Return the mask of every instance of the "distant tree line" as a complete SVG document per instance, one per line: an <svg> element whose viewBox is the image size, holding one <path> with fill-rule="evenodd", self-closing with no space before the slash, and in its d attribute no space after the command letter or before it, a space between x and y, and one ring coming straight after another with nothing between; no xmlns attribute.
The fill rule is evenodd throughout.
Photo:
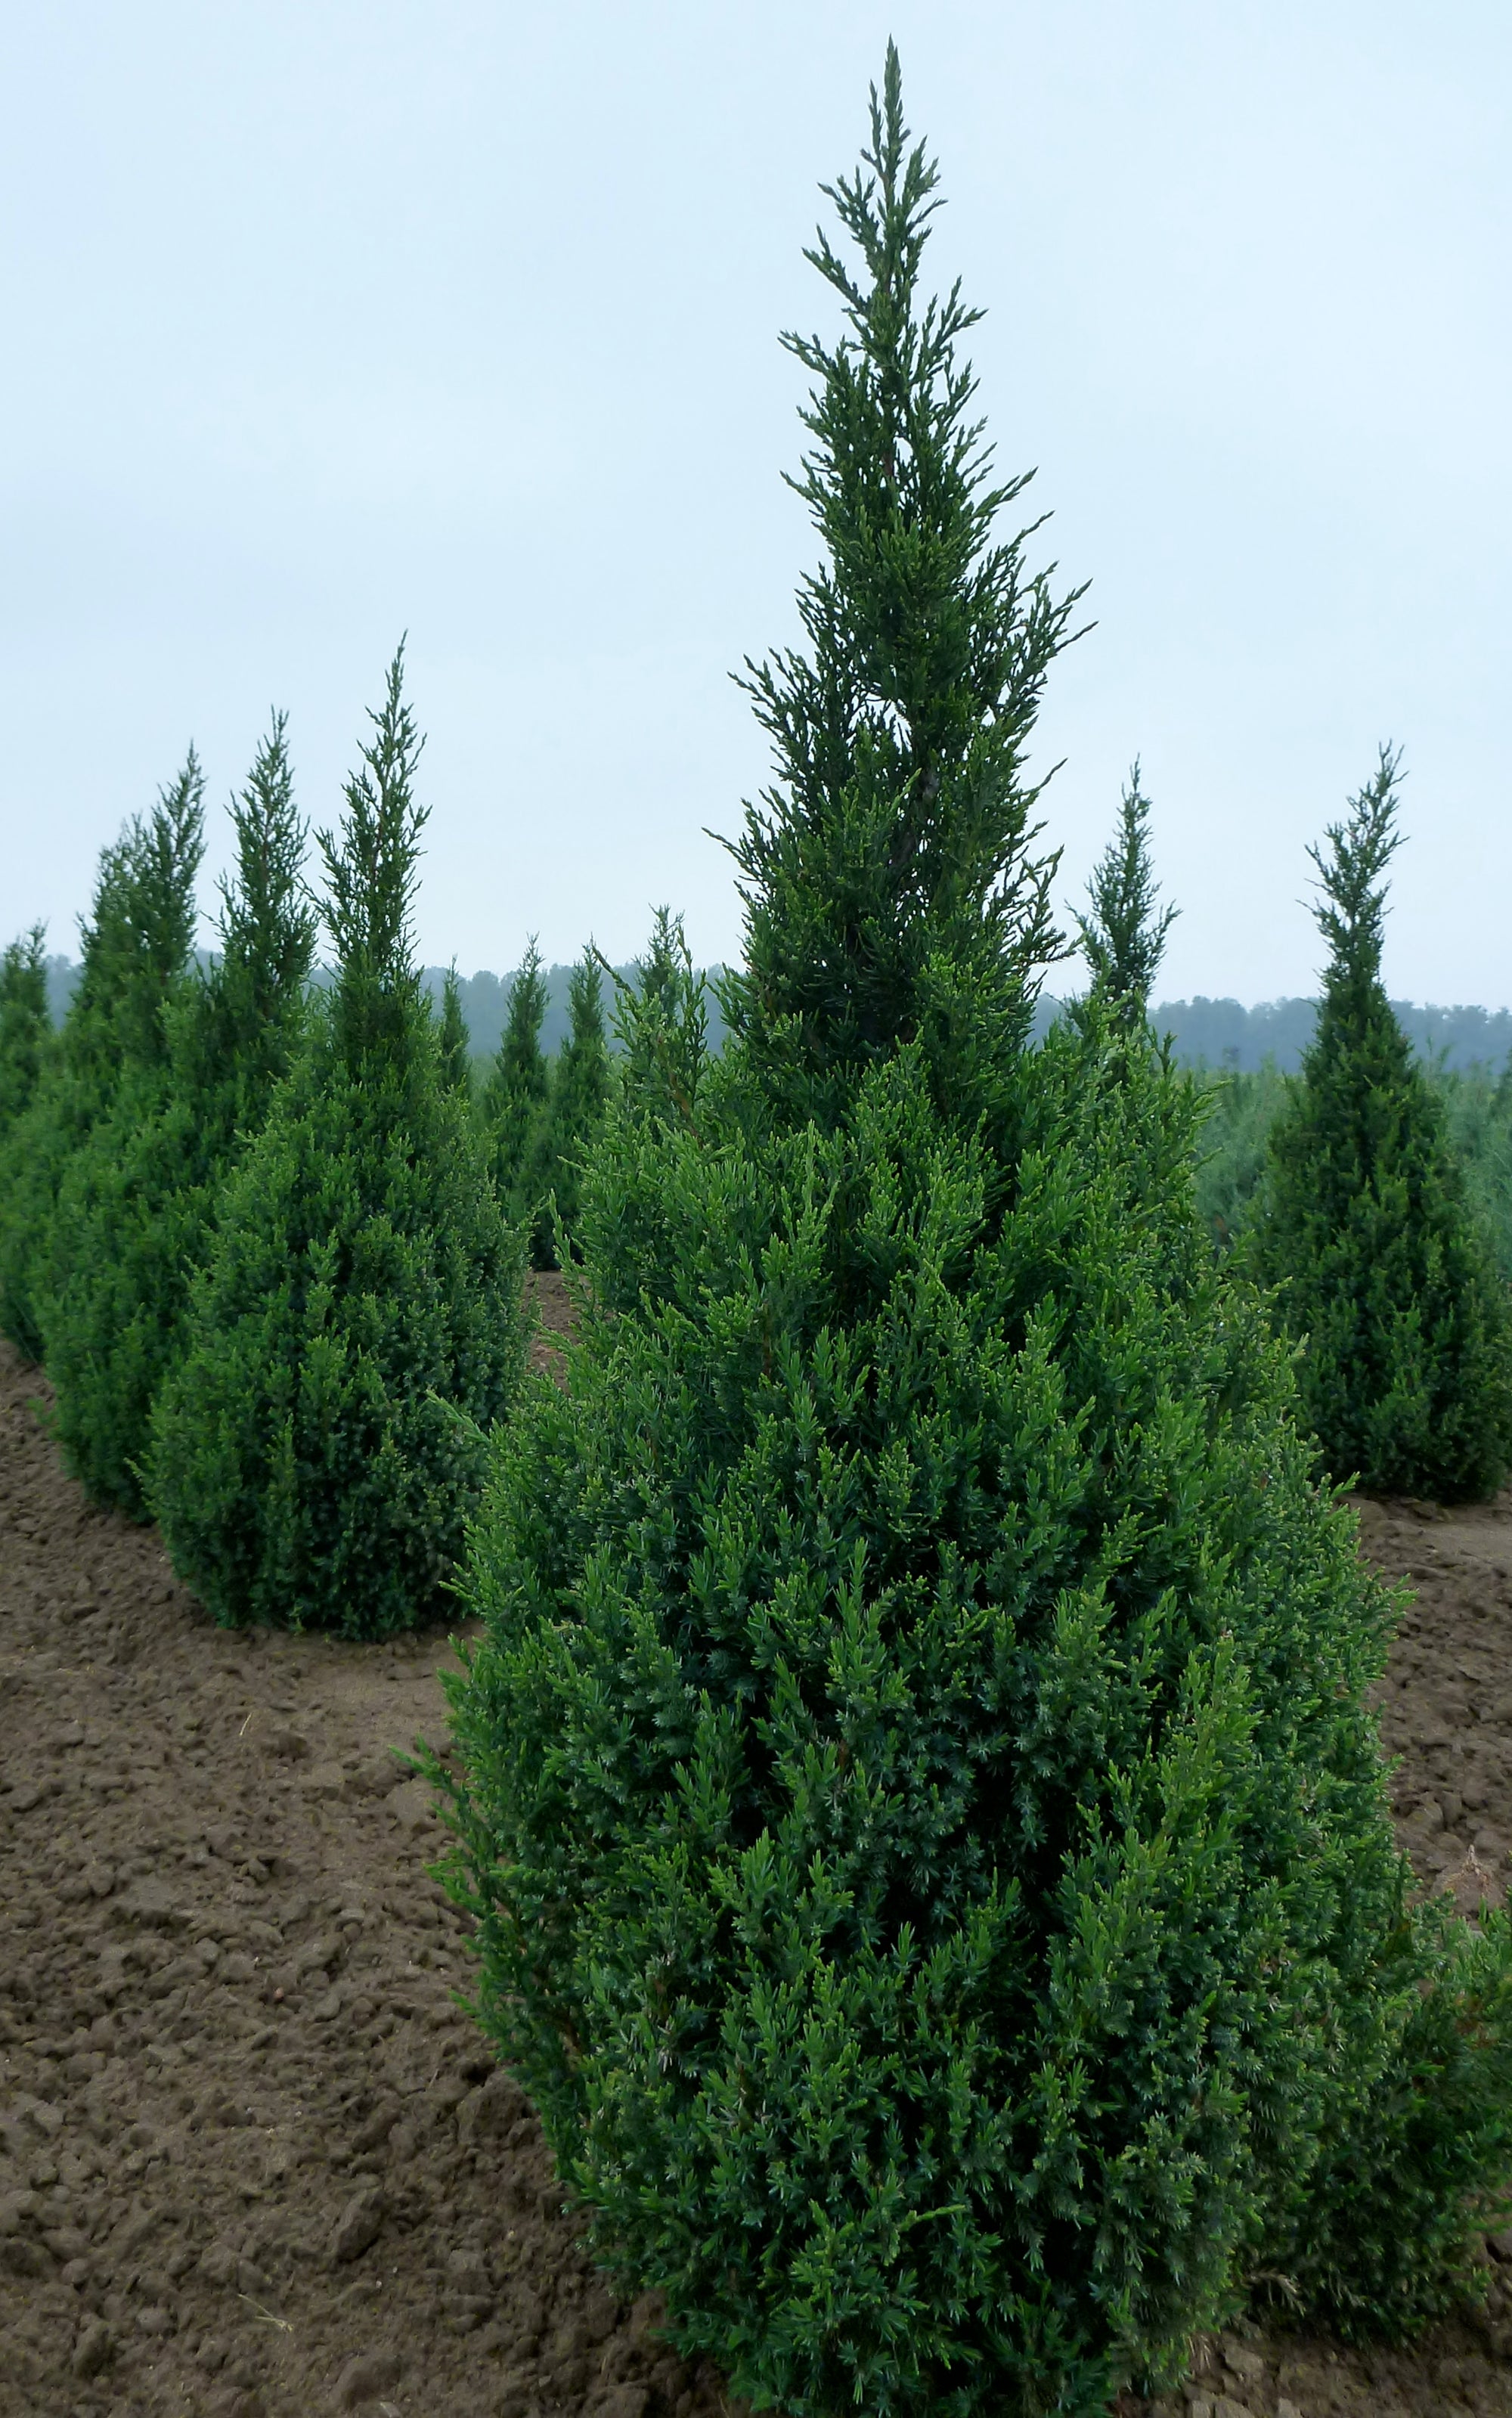
<svg viewBox="0 0 1512 2418"><path fill-rule="evenodd" d="M475 1058L492 1058L500 1047L508 1019L511 1001L521 969L500 975L481 969L469 976L455 976L456 1002L466 1027L468 1054ZM571 1029L571 987L574 969L569 965L555 964L538 969L543 1002L538 1044L545 1057L554 1057L568 1040ZM48 1011L53 1026L61 1026L80 978L82 965L66 955L50 954L42 958ZM717 1049L724 1044L725 1027L715 987L722 969L714 965L703 970L708 983L710 1046ZM443 1005L450 969L429 965L420 972L421 988L438 1008ZM634 965L613 967L616 981L628 984L635 980ZM317 988L334 979L329 968L317 968L311 978ZM195 955L206 968L213 962L214 952L201 950ZM608 1047L616 1052L623 1046L612 1032Z"/></svg>

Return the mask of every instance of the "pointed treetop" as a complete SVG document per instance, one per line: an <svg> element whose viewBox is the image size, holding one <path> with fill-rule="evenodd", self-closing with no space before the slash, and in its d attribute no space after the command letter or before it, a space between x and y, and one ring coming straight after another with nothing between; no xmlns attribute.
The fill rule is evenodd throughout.
<svg viewBox="0 0 1512 2418"><path fill-rule="evenodd" d="M729 998L736 1030L805 1065L837 1103L864 1065L921 1031L939 967L948 961L1006 997L1026 994L1031 968L1056 953L1046 895L1052 865L1033 857L1035 788L1024 780L1023 757L1048 665L1068 640L1077 595L1054 599L1046 574L1025 571L1026 528L1003 539L997 525L1028 476L998 481L973 405L977 381L955 348L978 316L954 284L943 299L922 300L918 287L939 170L904 124L896 49L890 45L881 95L871 93L870 141L858 172L826 188L846 239L845 257L822 230L807 255L843 303L844 329L837 343L789 333L783 342L816 381L801 416L813 442L792 484L807 504L827 558L801 585L798 603L807 647L747 666L744 685L773 744L776 776L733 846L747 915L747 969Z"/></svg>
<svg viewBox="0 0 1512 2418"><path fill-rule="evenodd" d="M221 880L219 928L223 949L222 977L226 986L245 989L250 1014L272 1015L305 984L313 962L318 921L302 875L308 830L297 811L286 736L286 714L275 709L245 785L230 803L237 849L236 880Z"/></svg>
<svg viewBox="0 0 1512 2418"><path fill-rule="evenodd" d="M1170 926L1180 912L1173 905L1158 908L1159 891L1151 867L1148 829L1151 803L1142 791L1139 761L1136 759L1122 796L1118 834L1106 850L1088 883L1091 914L1074 913L1092 976L1093 996L1140 1018L1145 1014Z"/></svg>
<svg viewBox="0 0 1512 2418"><path fill-rule="evenodd" d="M1312 910L1332 954L1326 982L1368 983L1379 981L1387 884L1382 877L1403 836L1395 827L1401 768L1401 751L1382 742L1374 775L1351 800L1348 818L1325 828L1325 848L1312 847L1308 852L1319 872L1321 898Z"/></svg>
<svg viewBox="0 0 1512 2418"><path fill-rule="evenodd" d="M424 742L403 693L405 643L402 639L388 674L383 706L369 715L374 733L360 749L361 764L344 786L347 809L339 831L316 835L329 884L326 913L339 962L334 1014L338 1045L349 1055L394 1040L415 1012L420 989L414 961L411 918L420 852L419 839L430 813L413 795L416 770Z"/></svg>

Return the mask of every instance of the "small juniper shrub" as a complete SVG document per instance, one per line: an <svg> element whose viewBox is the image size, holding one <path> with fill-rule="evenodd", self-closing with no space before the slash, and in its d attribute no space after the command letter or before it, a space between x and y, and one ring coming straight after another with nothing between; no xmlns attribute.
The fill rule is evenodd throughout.
<svg viewBox="0 0 1512 2418"><path fill-rule="evenodd" d="M1301 1343L1300 1400L1331 1471L1369 1490L1458 1502L1489 1496L1512 1466L1512 1321L1489 1236L1470 1203L1440 1096L1415 1061L1380 978L1387 866L1401 839L1396 823L1398 758L1383 748L1376 773L1313 855L1322 894L1317 916L1330 952L1316 1034L1270 1137L1268 1166L1252 1233L1252 1263L1261 1281L1274 1286L1283 1327Z"/></svg>
<svg viewBox="0 0 1512 2418"><path fill-rule="evenodd" d="M57 1429L71 1466L96 1499L145 1519L146 1508L140 1472L153 1398L180 1348L191 1277L203 1259L221 1187L267 1114L274 1085L285 1077L303 1028L316 926L301 876L305 834L295 805L283 716L278 713L232 812L237 849L237 880L222 889L219 958L188 980L165 1012L169 1045L166 1065L139 1071L70 1163L60 1190L56 1226L68 1238L66 1276L43 1300L41 1317L48 1369L57 1390Z"/></svg>
<svg viewBox="0 0 1512 2418"><path fill-rule="evenodd" d="M524 1357L521 1252L501 1220L467 1106L443 1080L437 1033L413 961L410 916L423 810L413 794L420 737L404 694L402 651L347 795L341 833L320 834L337 968L300 1057L221 1197L206 1267L192 1287L185 1348L154 1404L147 1492L176 1568L221 1623L271 1622L372 1639L442 1618L481 1476L484 1430L504 1413Z"/></svg>
<svg viewBox="0 0 1512 2418"><path fill-rule="evenodd" d="M800 597L808 647L749 673L779 775L736 844L747 914L745 971L725 982L726 1050L615 1111L584 1176L582 1320L565 1389L532 1380L495 1446L466 1586L487 1627L453 1692L455 1890L481 1917L480 2016L527 2088L626 2287L664 2288L680 2349L717 2360L734 2390L799 2417L1100 2411L1120 2385L1174 2379L1193 2332L1233 2311L1253 2274L1282 2274L1300 2310L1399 2332L1452 2297L1511 2150L1507 1927L1409 1906L1365 1693L1382 1665L1392 1612L1296 1423L1290 1354L1246 1287L1223 1283L1193 1210L1194 1096L1142 1031L1103 1002L1028 1048L1035 973L1053 947L1023 758L1043 681L1075 610L998 530L1019 482L994 486L955 344L972 318L955 294L921 309L916 289L936 172L906 137L893 52L864 170L832 193L863 265L853 275L822 235L813 255L846 312L840 344L794 343L815 381L802 482L828 557Z"/></svg>
<svg viewBox="0 0 1512 2418"><path fill-rule="evenodd" d="M195 924L194 882L203 852L203 776L191 747L183 769L148 816L133 818L101 855L90 916L82 928L82 971L57 1046L51 1052L30 1102L11 1128L0 1164L0 1327L29 1359L43 1358L40 1298L66 1279L69 1236L55 1232L58 1195L69 1161L111 1113L123 1090L162 1083L169 1053L167 1009L187 980Z"/></svg>

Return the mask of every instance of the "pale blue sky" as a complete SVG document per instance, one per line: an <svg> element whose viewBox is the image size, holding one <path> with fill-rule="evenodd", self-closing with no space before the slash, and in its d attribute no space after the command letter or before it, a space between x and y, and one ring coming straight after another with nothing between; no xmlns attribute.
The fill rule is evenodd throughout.
<svg viewBox="0 0 1512 2418"><path fill-rule="evenodd" d="M656 900L682 908L700 956L733 956L740 927L727 861L702 828L732 830L765 756L727 670L787 637L810 533L779 474L796 460L801 375L775 341L782 326L831 324L824 289L802 259L825 178L853 162L888 31L901 43L909 116L941 157L946 198L931 264L989 310L973 347L1002 467L1036 466L1046 542L1099 624L1052 678L1041 756L1067 758L1047 803L1072 893L1104 841L1128 758L1142 755L1162 876L1182 908L1160 990L1261 997L1310 987L1317 958L1303 849L1393 737L1411 767L1386 972L1399 996L1505 1003L1512 849L1504 742L1512 619L1508 276L1512 181L1512 16L1502 0L1443 8L1372 0L1055 0L766 1L762 8L330 0L54 4L8 15L0 101L0 298L8 371L0 390L0 806L5 936L39 912L69 949L99 849L197 742L211 778L214 873L224 853L221 801L244 770L271 701L287 705L304 805L326 821L394 640L406 626L433 809L419 930L425 956L505 969L535 928L548 958L637 947Z"/></svg>

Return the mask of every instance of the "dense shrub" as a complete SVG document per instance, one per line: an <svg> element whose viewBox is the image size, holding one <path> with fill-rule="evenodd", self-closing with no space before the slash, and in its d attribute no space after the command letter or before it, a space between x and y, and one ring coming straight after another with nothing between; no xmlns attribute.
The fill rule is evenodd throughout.
<svg viewBox="0 0 1512 2418"><path fill-rule="evenodd" d="M57 1392L57 1430L71 1465L96 1499L145 1517L140 1468L152 1399L178 1352L191 1277L202 1258L220 1189L250 1138L264 1123L274 1085L286 1074L303 1022L315 929L300 875L305 835L294 803L283 716L279 715L232 810L237 843L237 881L223 892L219 961L189 981L166 1010L167 1063L136 1070L67 1168L55 1210L53 1279L39 1310L47 1365Z"/></svg>
<svg viewBox="0 0 1512 2418"><path fill-rule="evenodd" d="M40 1298L67 1278L56 1255L55 1203L69 1160L114 1108L123 1087L159 1085L165 1076L169 1046L167 1011L187 978L195 921L194 882L203 851L203 776L191 748L183 770L148 816L134 818L101 855L89 921L84 926L81 972L62 1031L29 1105L11 1126L0 1162L0 1327L29 1359L42 1358Z"/></svg>
<svg viewBox="0 0 1512 2418"><path fill-rule="evenodd" d="M1395 827L1397 759L1383 749L1377 773L1314 855L1323 894L1318 918L1331 953L1316 1035L1270 1138L1266 1178L1252 1229L1251 1260L1261 1279L1279 1288L1276 1306L1287 1329L1301 1342L1300 1398L1331 1470L1375 1492L1475 1500L1494 1492L1512 1462L1512 1343L1505 1287L1494 1267L1488 1237L1471 1211L1439 1098L1417 1064L1384 992L1380 972L1386 868L1400 838Z"/></svg>
<svg viewBox="0 0 1512 2418"><path fill-rule="evenodd" d="M804 492L830 557L800 597L808 647L750 674L779 775L736 847L748 914L746 972L724 994L734 1034L722 1059L624 1097L585 1174L583 1324L566 1390L533 1381L495 1448L467 1585L487 1630L454 1693L456 1891L481 1916L481 2010L627 2282L666 2289L673 2337L763 2406L810 2412L1099 2411L1123 2380L1168 2375L1257 2271L1283 2276L1301 2307L1399 2329L1456 2290L1479 2190L1508 2158L1508 1935L1407 1909L1365 1691L1382 1666L1391 1613L1295 1424L1289 1356L1254 1297L1217 1273L1191 1201L1194 1099L1141 1030L1101 1002L1029 1050L1033 971L1051 943L1021 753L1071 610L994 530L1018 482L992 486L955 343L971 318L955 295L921 312L913 298L935 173L905 137L893 53L867 169L834 193L863 267L815 252L847 314L841 344L794 344L815 378Z"/></svg>
<svg viewBox="0 0 1512 2418"><path fill-rule="evenodd" d="M412 794L419 737L402 693L402 659L396 659L339 835L321 834L338 968L307 1047L221 1198L206 1268L193 1285L184 1355L166 1379L154 1409L148 1494L176 1567L221 1623L275 1622L373 1638L441 1616L479 1481L484 1429L504 1411L523 1356L520 1253L501 1220L466 1104L442 1082L437 1033L412 961L409 916L422 810Z"/></svg>

